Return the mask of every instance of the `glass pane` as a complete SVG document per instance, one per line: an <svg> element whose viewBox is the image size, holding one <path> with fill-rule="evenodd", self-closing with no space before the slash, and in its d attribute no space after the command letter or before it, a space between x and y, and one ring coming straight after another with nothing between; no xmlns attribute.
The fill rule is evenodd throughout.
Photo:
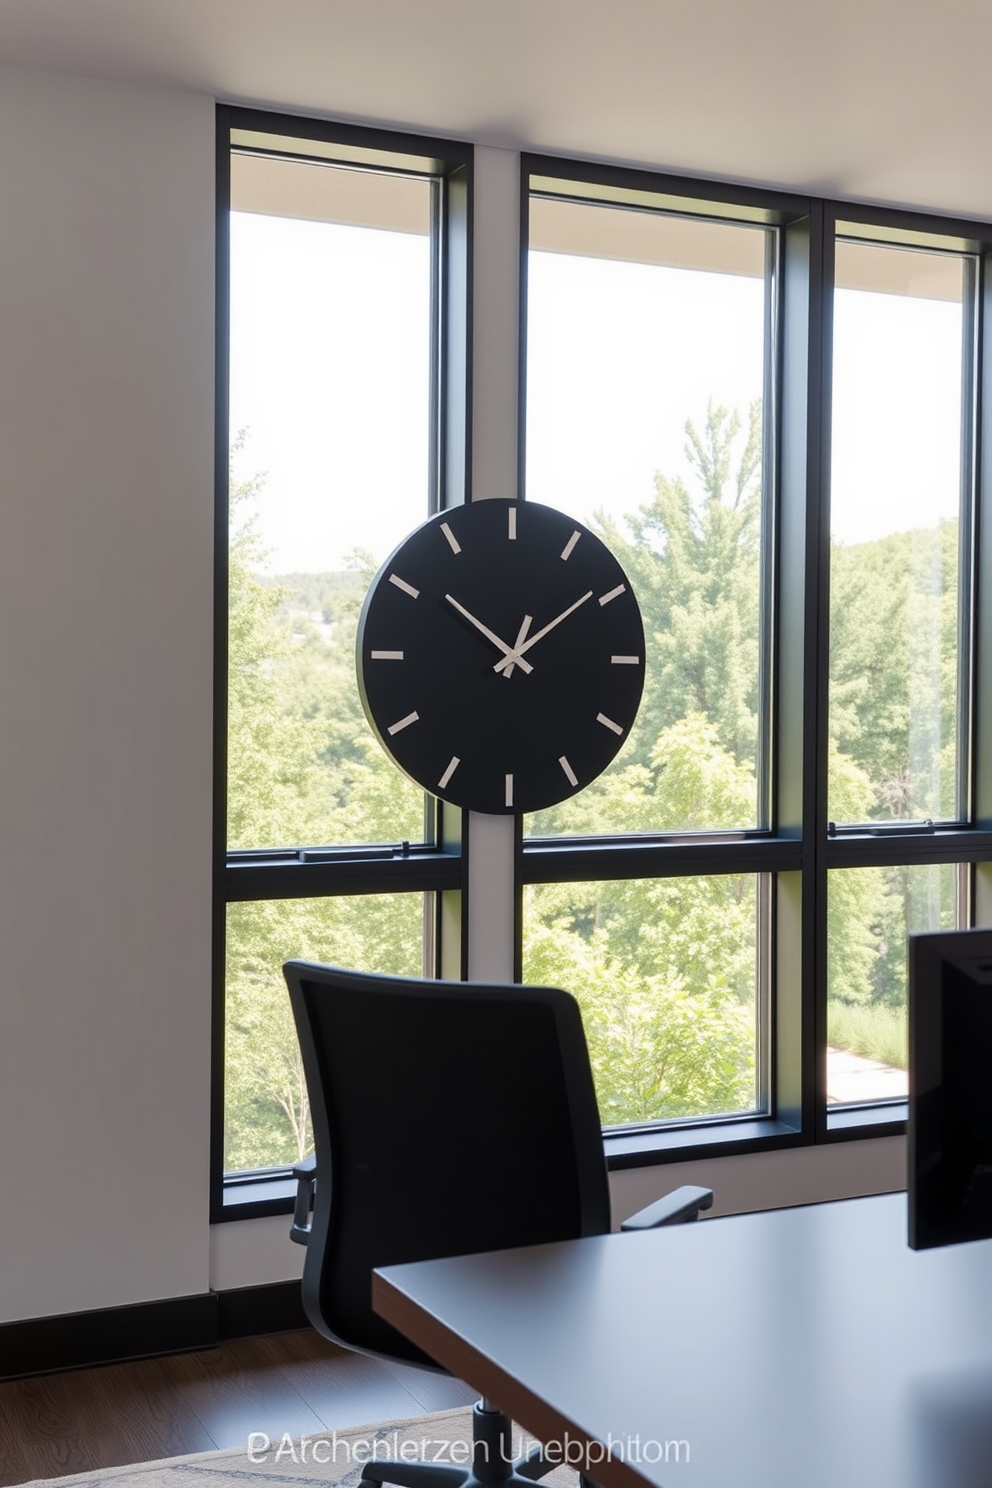
<svg viewBox="0 0 992 1488"><path fill-rule="evenodd" d="M530 886L523 893L523 976L528 984L564 987L580 1004L592 1061L602 1122L611 1125L752 1111L757 1108L759 919L757 878L751 875Z"/></svg>
<svg viewBox="0 0 992 1488"><path fill-rule="evenodd" d="M773 240L768 229L555 199L531 202L527 305L527 497L567 511L602 535L622 562L641 606L646 635L646 683L639 718L622 752L599 781L565 804L529 818L526 830L534 834L753 828L759 821L758 757L764 714L760 662L763 439L761 402L767 354L766 295Z"/></svg>
<svg viewBox="0 0 992 1488"><path fill-rule="evenodd" d="M306 1087L282 966L290 958L361 967L367 971L423 976L425 897L419 893L238 903L227 906L225 1072L225 1172L290 1165L312 1150Z"/></svg>
<svg viewBox="0 0 992 1488"><path fill-rule="evenodd" d="M957 868L953 865L906 866L833 870L828 875L828 983L827 1081L828 1101L848 1103L903 1097L907 1094L907 934L956 928Z"/></svg>
<svg viewBox="0 0 992 1488"><path fill-rule="evenodd" d="M229 845L233 848L424 838L423 794L389 764L367 726L355 683L354 642L357 615L370 578L395 545L428 514L430 482L431 320L431 182L289 160L236 155L232 159L230 384L232 452L230 604Z"/></svg>
<svg viewBox="0 0 992 1488"><path fill-rule="evenodd" d="M835 294L831 505L830 818L847 823L893 819L955 819L959 814L962 782L958 779L959 529L961 486L963 328L966 263L958 256L840 241L837 246L837 289Z"/></svg>

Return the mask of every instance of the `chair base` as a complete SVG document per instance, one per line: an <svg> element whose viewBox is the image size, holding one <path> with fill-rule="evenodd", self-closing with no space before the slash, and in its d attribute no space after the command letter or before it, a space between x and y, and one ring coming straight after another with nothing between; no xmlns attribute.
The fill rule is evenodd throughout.
<svg viewBox="0 0 992 1488"><path fill-rule="evenodd" d="M513 1470L514 1464L509 1464L510 1470L506 1476L495 1479L479 1479L471 1467L416 1462L385 1462L366 1465L360 1483L367 1485L378 1484L392 1485L396 1488L491 1488L494 1481L504 1488L533 1488L534 1479ZM544 1471L550 1472L557 1464L548 1463Z"/></svg>
<svg viewBox="0 0 992 1488"><path fill-rule="evenodd" d="M539 1445L515 1461L511 1458L512 1424L503 1412L489 1408L480 1400L473 1409L473 1431L472 1462L463 1466L412 1461L375 1461L364 1464L361 1485L391 1485L395 1488L532 1488L533 1484L560 1464L557 1460L548 1459Z"/></svg>

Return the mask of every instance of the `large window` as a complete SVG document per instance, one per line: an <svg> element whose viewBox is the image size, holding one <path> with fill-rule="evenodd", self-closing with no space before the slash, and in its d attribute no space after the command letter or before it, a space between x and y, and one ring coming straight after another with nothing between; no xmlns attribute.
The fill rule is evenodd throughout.
<svg viewBox="0 0 992 1488"><path fill-rule="evenodd" d="M486 339L517 310L508 275L484 280L506 305L470 306L471 151L439 143L222 109L218 636L217 1192L219 1216L284 1202L272 1185L309 1144L306 1101L279 968L288 956L347 962L371 970L463 976L481 911L463 912L468 888L506 877L505 949L525 982L566 986L580 999L613 1166L900 1131L906 1098L906 934L992 921L992 758L975 743L992 724L992 530L981 456L986 258L992 237L978 226L535 156L522 156L520 490L501 492L556 507L599 533L625 565L645 619L645 690L638 721L605 774L565 803L520 819L513 847L470 822L464 875L460 815L427 798L385 758L366 725L354 680L354 627L371 576L396 544L432 511L471 498L471 367L485 366Z"/></svg>
<svg viewBox="0 0 992 1488"><path fill-rule="evenodd" d="M286 958L303 957L410 975L435 972L439 924L452 910L460 879L457 855L439 851L441 824L433 802L387 761L366 723L355 680L354 651L358 612L371 577L397 543L443 501L461 498L456 403L448 364L464 362L464 305L455 305L459 212L463 220L467 151L440 160L438 146L373 139L269 116L223 111L222 285L226 419L219 452L230 468L222 501L222 668L226 681L219 745L226 805L221 827L218 950L223 1057L217 1167L230 1175L284 1170L310 1149L305 1087L281 969Z"/></svg>
<svg viewBox="0 0 992 1488"><path fill-rule="evenodd" d="M527 221L526 497L563 509L597 530L621 559L639 601L645 630L645 690L637 723L610 769L576 798L524 820L529 839L638 837L645 842L704 836L715 844L768 825L769 655L771 634L770 536L774 510L774 406L765 407L775 365L780 236L776 226L689 200L673 205L642 192L621 195L534 174ZM523 897L524 980L558 979L580 995L605 1122L616 1124L766 1111L769 1096L762 1074L769 994L766 958L769 898L754 874L716 873L599 883L532 886Z"/></svg>
<svg viewBox="0 0 992 1488"><path fill-rule="evenodd" d="M973 256L841 239L837 241L834 303L830 587L830 731L834 746L827 804L835 822L957 821L967 818L967 723L970 692L964 661L968 638L962 622L970 612L970 571L963 564L972 496L962 465L972 418L967 370L975 276Z"/></svg>
<svg viewBox="0 0 992 1488"><path fill-rule="evenodd" d="M835 246L830 509L829 690L827 804L831 839L863 838L862 865L828 873L827 979L828 1100L906 1095L906 936L910 932L962 928L972 921L968 863L921 861L891 853L897 840L935 845L972 820L971 763L974 465L976 296L979 270L976 252L918 231L880 241L871 224L837 223ZM872 839L889 852L870 867Z"/></svg>
<svg viewBox="0 0 992 1488"><path fill-rule="evenodd" d="M988 854L974 756L976 701L984 685L975 640L982 574L974 562L978 328L982 246L966 227L877 213L838 215L818 203L729 190L527 156L525 477L527 496L562 508L596 528L623 558L646 620L646 687L638 723L608 772L573 800L525 820L519 866L524 979L560 979L580 996L615 1161L676 1150L657 1124L696 1124L677 1149L764 1132L770 1140L811 1140L898 1124L906 1094L906 934L976 921L975 867Z"/></svg>
<svg viewBox="0 0 992 1488"><path fill-rule="evenodd" d="M607 775L563 808L540 814L526 824L532 835L581 831L741 829L767 824L767 794L761 772L768 715L761 643L763 620L762 550L772 504L762 400L775 347L767 308L776 284L777 234L770 228L552 195L549 181L530 202L528 266L526 496L562 509L599 530L622 560L640 600L648 647L644 698L633 736ZM729 778L704 798L673 777L666 758L680 747L723 754Z"/></svg>

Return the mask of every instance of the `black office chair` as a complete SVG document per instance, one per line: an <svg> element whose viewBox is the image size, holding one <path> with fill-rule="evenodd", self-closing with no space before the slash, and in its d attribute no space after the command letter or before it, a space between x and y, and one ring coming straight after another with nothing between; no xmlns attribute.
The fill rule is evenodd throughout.
<svg viewBox="0 0 992 1488"><path fill-rule="evenodd" d="M302 1293L307 1316L321 1335L352 1350L438 1369L434 1361L371 1310L371 1272L379 1266L604 1234L610 1230L610 1199L595 1092L578 1004L568 993L552 989L445 982L372 975L292 961L284 967L301 1047L311 1106L315 1155L297 1168L298 1190L291 1238L307 1246ZM412 1462L369 1462L361 1481L410 1488L474 1488L481 1484L525 1488L557 1465L538 1448L515 1463L509 1460L511 1423L485 1399L473 1411L473 1468ZM713 1202L710 1190L685 1187L652 1204L622 1224L624 1230L691 1221Z"/></svg>

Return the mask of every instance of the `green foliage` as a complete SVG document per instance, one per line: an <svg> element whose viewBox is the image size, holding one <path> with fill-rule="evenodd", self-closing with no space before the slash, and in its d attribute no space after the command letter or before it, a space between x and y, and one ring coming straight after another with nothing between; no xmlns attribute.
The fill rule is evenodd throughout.
<svg viewBox="0 0 992 1488"><path fill-rule="evenodd" d="M524 921L524 976L529 983L562 985L576 994L582 1008L604 1121L616 1123L752 1109L755 1102L755 1046L756 886L752 876L721 876L545 885L527 891ZM663 810L676 811L687 824L734 825L743 803L753 798L753 775L717 742L715 728L697 714L672 725L658 737L649 771L636 766L604 779L566 804L573 813L570 830L601 830L604 820L616 825L629 801L637 809L641 790L653 790Z"/></svg>
<svg viewBox="0 0 992 1488"><path fill-rule="evenodd" d="M895 534L856 546L833 545L831 556L831 642L830 709L831 732L839 750L860 767L871 781L872 791L859 816L849 816L831 793L830 816L845 822L933 817L948 819L955 817L958 522L944 520L937 528Z"/></svg>
<svg viewBox="0 0 992 1488"><path fill-rule="evenodd" d="M761 410L755 404L744 428L738 415L710 406L702 431L688 421L686 453L693 483L656 474L654 499L619 525L604 518L597 523L601 535L623 564L638 599L645 628L647 685L634 729L614 765L579 797L531 817L528 829L534 835L586 832L742 829L756 825L761 555ZM708 817L688 795L683 774L683 793L664 789L665 760L659 754L661 738L677 742L670 729L702 721L709 727L708 740L741 769L734 779L732 814L710 791L709 804L716 814Z"/></svg>
<svg viewBox="0 0 992 1488"><path fill-rule="evenodd" d="M642 706L635 746L649 754L661 732L691 712L707 719L734 759L753 768L757 741L761 523L761 409L754 405L743 431L738 415L711 406L702 432L688 422L686 454L695 477L694 487L659 473L655 478L655 498L628 522L634 541L627 543L604 523L604 533L629 572L645 618L652 686ZM747 817L736 825L754 825L755 806L752 794Z"/></svg>
<svg viewBox="0 0 992 1488"><path fill-rule="evenodd" d="M605 1125L711 1114L754 1107L754 1010L742 1005L731 988L711 973L706 985L691 991L687 978L669 969L648 976L616 955L609 925L582 933L581 920L590 918L588 901L577 914L556 915L537 890L530 892L537 912L527 938L527 980L536 985L562 986L573 992L580 1004L593 1066L601 1115ZM637 933L632 914L629 928Z"/></svg>
<svg viewBox="0 0 992 1488"><path fill-rule="evenodd" d="M905 1006L893 1007L878 1004L867 1006L854 1006L841 1002L831 1002L828 1014L828 1045L898 1068L906 1069L908 1057L907 1015Z"/></svg>
<svg viewBox="0 0 992 1488"><path fill-rule="evenodd" d="M364 572L356 568L342 571L313 573L289 573L264 582L280 590L284 598L284 609L296 618L303 614L313 621L318 614L323 623L331 624L346 617L354 617L360 608L368 582Z"/></svg>
<svg viewBox="0 0 992 1488"><path fill-rule="evenodd" d="M762 583L761 409L755 405L746 418L712 406L702 426L686 424L688 478L656 475L652 499L617 526L601 518L598 528L630 574L645 622L648 683L637 723L615 764L586 790L526 824L532 835L736 831L757 823ZM625 1123L749 1110L755 1103L758 884L754 875L544 884L525 892L524 980L570 988L582 1006L604 1122ZM261 577L264 559L251 515L256 483L232 490L229 757L229 844L244 848L422 839L424 798L387 759L368 728L355 685L354 650L358 612L377 562L357 552L344 572ZM958 528L949 523L833 551L829 785L830 815L843 824L890 817L954 815ZM226 1148L229 1168L291 1163L309 1144L305 1090L280 967L292 955L414 975L421 969L423 916L419 894L231 905L228 918ZM905 930L953 924L952 870L923 868L832 871L828 890L829 1033L834 1044L898 1064L904 1061Z"/></svg>
<svg viewBox="0 0 992 1488"><path fill-rule="evenodd" d="M299 584L299 575L273 580L258 576L264 557L251 507L259 486L257 480L232 487L229 577L228 842L231 849L422 839L424 815L422 792L386 760L366 721L355 684L354 655L358 613L375 566L367 554L355 554L355 568L339 575L311 575L309 589ZM333 608L333 620L316 622L309 606L317 595L325 601L319 613Z"/></svg>
<svg viewBox="0 0 992 1488"><path fill-rule="evenodd" d="M301 766L313 744L305 717L286 714L278 676L291 658L293 639L278 620L282 591L257 579L253 568L265 558L249 508L258 486L254 481L231 487L232 526L229 583L228 721L228 843L233 848L265 846L282 841L298 840L306 818L307 773Z"/></svg>
<svg viewBox="0 0 992 1488"><path fill-rule="evenodd" d="M237 903L228 906L225 1089L225 1165L229 1171L294 1163L311 1149L308 1103L300 1056L281 967L286 959L314 960L417 976L422 970L422 896L415 894Z"/></svg>
<svg viewBox="0 0 992 1488"><path fill-rule="evenodd" d="M231 849L422 839L423 794L389 764L368 728L354 682L355 626L369 577L367 556L360 555L356 569L341 575L308 576L313 588L300 584L298 576L272 581L258 575L265 558L251 510L257 481L233 486L231 495L228 756L228 839ZM422 966L422 896L415 894L230 905L228 915L226 994L225 1165L230 1170L287 1164L308 1149L309 1131L305 1087L281 969L284 959L301 957L415 975Z"/></svg>

